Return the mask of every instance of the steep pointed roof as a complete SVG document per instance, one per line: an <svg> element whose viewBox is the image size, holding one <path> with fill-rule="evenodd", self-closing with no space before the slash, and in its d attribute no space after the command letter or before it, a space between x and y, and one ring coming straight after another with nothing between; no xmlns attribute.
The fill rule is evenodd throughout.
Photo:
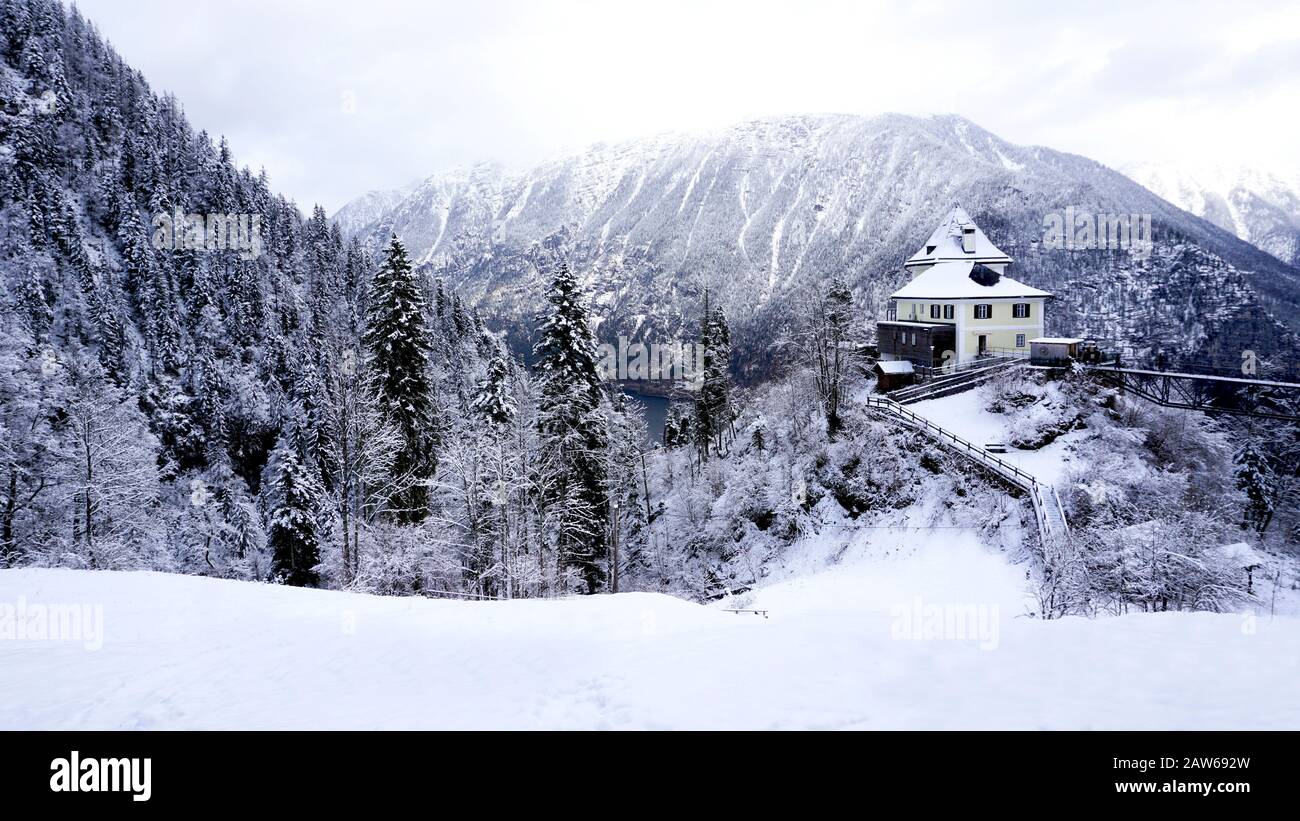
<svg viewBox="0 0 1300 821"><path fill-rule="evenodd" d="M978 272L977 265L973 260L940 262L916 276L908 283L891 295L891 299L955 300L960 299L1053 297L1051 293L1024 284L1004 275L987 277L971 275Z"/></svg>
<svg viewBox="0 0 1300 821"><path fill-rule="evenodd" d="M1011 259L993 244L974 222L966 211L957 204L951 210L920 250L905 262L904 267L908 268L948 261L966 261L982 263L1010 263ZM973 250L967 251L968 246Z"/></svg>

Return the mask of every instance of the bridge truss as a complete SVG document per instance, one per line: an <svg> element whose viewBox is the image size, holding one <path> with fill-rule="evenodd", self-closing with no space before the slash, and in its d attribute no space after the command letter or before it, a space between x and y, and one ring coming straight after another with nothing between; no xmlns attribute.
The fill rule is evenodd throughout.
<svg viewBox="0 0 1300 821"><path fill-rule="evenodd" d="M1134 394L1154 403L1168 407L1253 417L1300 421L1300 414L1272 407L1261 408L1258 397L1248 397L1248 404L1241 403L1243 393L1264 391L1300 399L1300 383L1284 382L1239 377L1121 367L1113 364L1089 365L1091 371L1122 391Z"/></svg>

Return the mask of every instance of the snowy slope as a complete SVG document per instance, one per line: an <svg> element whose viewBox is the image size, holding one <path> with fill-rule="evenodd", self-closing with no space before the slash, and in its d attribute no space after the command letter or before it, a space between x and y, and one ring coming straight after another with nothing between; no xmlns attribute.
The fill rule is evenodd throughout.
<svg viewBox="0 0 1300 821"><path fill-rule="evenodd" d="M936 425L979 445L1010 442L1014 435L1007 416L990 412L986 409L987 397L979 390L969 390L952 396L913 403L908 409L926 418ZM1010 463L1034 476L1040 482L1051 485L1057 484L1068 469L1074 466L1074 444L1091 435L1088 431L1072 431L1061 436L1051 443L1035 450L1010 449L1005 453L997 453L998 458Z"/></svg>
<svg viewBox="0 0 1300 821"><path fill-rule="evenodd" d="M1118 728L1300 728L1300 698L1294 686L1300 663L1300 619L1176 613L1048 622L1019 617L1024 571L981 549L970 537L943 533L923 539L878 531L851 544L844 562L751 593L749 605L770 608L770 618L730 613L654 594L487 603L377 597L160 574L41 570L0 570L0 606L59 602L103 605L103 648L87 651L80 642L0 640L0 728ZM992 639L907 639L898 605L971 605L994 617Z"/></svg>
<svg viewBox="0 0 1300 821"><path fill-rule="evenodd" d="M1122 169L1128 176L1168 201L1211 222L1283 261L1293 265L1300 264L1300 179L1288 180L1276 175L1254 169L1216 166L1192 169L1161 163L1143 163Z"/></svg>

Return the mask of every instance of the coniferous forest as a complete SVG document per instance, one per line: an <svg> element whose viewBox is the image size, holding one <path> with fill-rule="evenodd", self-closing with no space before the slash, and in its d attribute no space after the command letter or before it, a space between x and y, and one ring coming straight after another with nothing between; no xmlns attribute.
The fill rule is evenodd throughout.
<svg viewBox="0 0 1300 821"><path fill-rule="evenodd" d="M631 420L596 377L593 342L575 279L558 261L530 374L443 283L420 280L396 236L379 248L346 241L318 206L309 217L269 188L265 174L238 167L224 139L191 129L177 100L153 91L76 11L51 0L4 0L0 86L0 256L5 274L0 302L0 428L3 432L0 564L151 570L394 592L436 590L490 596L522 596L605 589L611 504L642 511L641 500L615 498L639 463L639 449L623 447ZM154 215L235 214L252 216L261 253L199 241L156 243Z"/></svg>

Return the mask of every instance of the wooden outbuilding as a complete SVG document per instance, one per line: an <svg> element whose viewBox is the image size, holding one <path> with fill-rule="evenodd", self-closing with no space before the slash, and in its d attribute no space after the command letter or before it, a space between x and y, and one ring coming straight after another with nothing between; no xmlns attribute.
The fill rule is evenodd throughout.
<svg viewBox="0 0 1300 821"><path fill-rule="evenodd" d="M912 384L914 380L915 373L911 362L904 360L894 360L890 361L878 361L872 370L877 378L877 391L884 393Z"/></svg>

